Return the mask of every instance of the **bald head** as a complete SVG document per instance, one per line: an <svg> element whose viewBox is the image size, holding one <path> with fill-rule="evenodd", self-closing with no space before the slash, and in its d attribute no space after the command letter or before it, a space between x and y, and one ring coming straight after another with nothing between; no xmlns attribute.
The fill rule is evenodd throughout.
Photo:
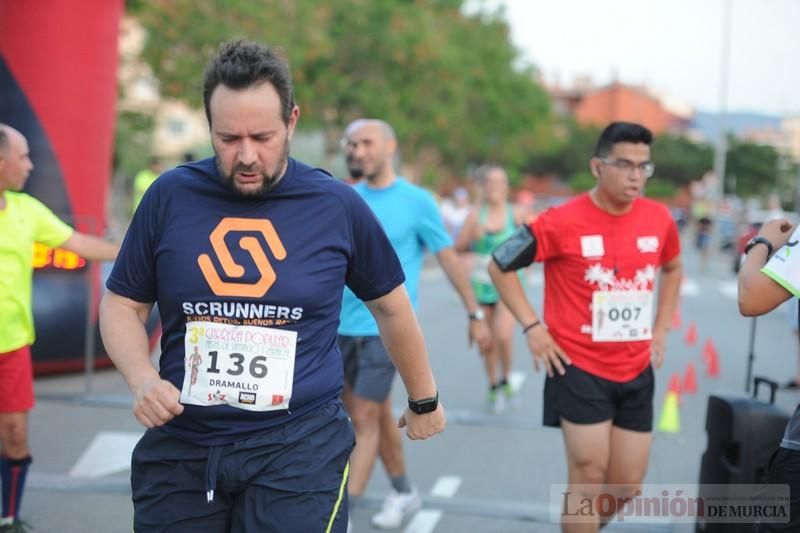
<svg viewBox="0 0 800 533"><path fill-rule="evenodd" d="M396 151L397 143L394 130L387 122L377 119L360 119L349 124L345 132L347 164L351 174L355 177L362 175L366 177L370 182L379 184L391 181L394 177L392 159Z"/></svg>
<svg viewBox="0 0 800 533"><path fill-rule="evenodd" d="M0 191L10 190L17 191L22 189L33 166L29 157L28 144L24 136L16 129L0 122Z"/></svg>
<svg viewBox="0 0 800 533"><path fill-rule="evenodd" d="M18 131L7 124L0 123L0 153L6 154L11 146L12 139L20 140L19 139L25 140L25 137Z"/></svg>

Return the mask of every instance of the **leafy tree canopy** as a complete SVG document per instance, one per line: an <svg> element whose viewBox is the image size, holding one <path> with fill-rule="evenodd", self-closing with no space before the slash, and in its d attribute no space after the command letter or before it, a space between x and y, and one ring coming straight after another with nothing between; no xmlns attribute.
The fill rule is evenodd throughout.
<svg viewBox="0 0 800 533"><path fill-rule="evenodd" d="M337 0L323 3L315 0L153 0L148 2L129 0L128 7L149 33L143 56L161 83L161 93L201 106L202 69L220 42L242 35L282 48L291 65L303 128L319 128L325 132L328 154L333 157L342 128L352 119L367 116L384 118L396 128L405 161L413 163L420 175L432 171L461 176L468 164L493 160L519 170L530 152L549 144L552 138L552 123L548 96L537 83L531 67L520 67L518 53L510 42L508 26L501 11L465 15L461 0Z"/></svg>

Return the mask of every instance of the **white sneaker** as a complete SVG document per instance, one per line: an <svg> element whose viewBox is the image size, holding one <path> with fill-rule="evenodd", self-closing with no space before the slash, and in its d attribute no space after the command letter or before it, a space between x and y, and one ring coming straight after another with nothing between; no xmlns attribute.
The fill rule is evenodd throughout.
<svg viewBox="0 0 800 533"><path fill-rule="evenodd" d="M499 388L497 389L490 389L487 399L487 406L489 413L497 415L503 413L505 409L505 399L502 393Z"/></svg>
<svg viewBox="0 0 800 533"><path fill-rule="evenodd" d="M381 529L392 529L400 527L405 519L420 509L422 505L422 501L416 488L413 488L411 493L402 493L392 490L385 500L383 504L381 512L373 516L371 522L374 527Z"/></svg>

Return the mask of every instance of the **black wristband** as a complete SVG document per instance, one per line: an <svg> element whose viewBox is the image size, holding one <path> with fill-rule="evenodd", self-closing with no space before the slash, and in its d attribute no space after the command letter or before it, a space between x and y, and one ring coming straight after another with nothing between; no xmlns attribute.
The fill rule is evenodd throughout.
<svg viewBox="0 0 800 533"><path fill-rule="evenodd" d="M767 258L771 257L773 252L773 245L769 240L764 237L760 236L755 236L746 244L744 250L744 254L747 255L750 250L757 244L764 244L767 248Z"/></svg>
<svg viewBox="0 0 800 533"><path fill-rule="evenodd" d="M542 324L540 320L537 320L532 323L528 325L523 327L523 334L527 334L527 332L536 327Z"/></svg>

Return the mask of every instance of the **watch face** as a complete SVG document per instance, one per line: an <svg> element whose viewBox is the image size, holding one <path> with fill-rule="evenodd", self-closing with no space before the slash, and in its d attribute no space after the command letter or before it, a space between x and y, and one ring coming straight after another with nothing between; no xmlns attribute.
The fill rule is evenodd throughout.
<svg viewBox="0 0 800 533"><path fill-rule="evenodd" d="M475 320L484 320L485 316L483 309L479 308L476 311L470 314L470 318L471 318Z"/></svg>
<svg viewBox="0 0 800 533"><path fill-rule="evenodd" d="M408 404L410 409L417 414L422 414L429 413L436 410L438 406L438 392L435 397L431 398L423 399L416 401L409 399Z"/></svg>

